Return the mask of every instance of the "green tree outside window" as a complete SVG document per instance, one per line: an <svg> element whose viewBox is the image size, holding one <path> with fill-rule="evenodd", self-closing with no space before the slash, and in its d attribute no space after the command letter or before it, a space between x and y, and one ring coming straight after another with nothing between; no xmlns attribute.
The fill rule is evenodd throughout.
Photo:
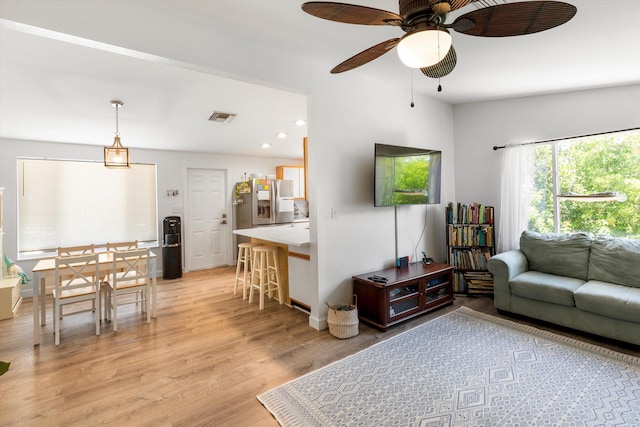
<svg viewBox="0 0 640 427"><path fill-rule="evenodd" d="M599 234L640 239L640 131L615 133L571 140L558 141L536 147L535 185L530 214L529 229L542 232L587 232L595 235ZM570 200L562 200L558 201L560 221L556 230L554 220L554 204L553 181L555 176L553 168L553 150L557 152L558 193L590 194L613 191L627 195L626 201L587 202Z"/></svg>

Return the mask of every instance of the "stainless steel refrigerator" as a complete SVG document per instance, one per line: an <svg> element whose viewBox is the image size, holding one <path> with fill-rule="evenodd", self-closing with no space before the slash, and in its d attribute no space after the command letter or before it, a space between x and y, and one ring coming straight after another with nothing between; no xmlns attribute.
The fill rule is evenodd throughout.
<svg viewBox="0 0 640 427"><path fill-rule="evenodd" d="M253 179L246 183L237 183L235 187L235 228L240 229L280 224L288 224L293 222L294 214L293 180ZM239 244L242 239L238 239Z"/></svg>

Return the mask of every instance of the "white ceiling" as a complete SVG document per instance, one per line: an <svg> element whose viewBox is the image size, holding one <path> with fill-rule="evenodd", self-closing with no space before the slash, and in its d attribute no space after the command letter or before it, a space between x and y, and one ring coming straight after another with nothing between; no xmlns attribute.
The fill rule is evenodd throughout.
<svg viewBox="0 0 640 427"><path fill-rule="evenodd" d="M120 131L123 144L131 147L293 158L302 158L301 138L307 134L307 126L295 126L295 120L307 117L306 87L284 86L277 78L263 86L282 64L274 64L284 58L306 58L327 72L335 65L374 44L403 34L399 28L348 25L318 19L301 12L299 0L83 0L0 0L0 137L102 145L110 144L115 130L115 112L109 101L120 98L125 104L120 111ZM640 83L640 0L567 0L579 8L576 16L566 24L543 33L509 38L479 38L453 32L453 41L459 59L456 69L441 81L443 92L436 92L438 82L414 72L414 90L453 104ZM394 53L390 53L348 73L380 78L405 90L411 75ZM217 67L213 53L222 48L238 56L223 58L229 62L258 68L267 77L257 80L254 73ZM356 0L350 2L397 12L397 0ZM229 125L206 121L214 109L239 114ZM243 46L265 53L255 64L242 57ZM483 0L450 15L449 22L464 13L494 2ZM274 134L282 129L290 134L285 140L278 140ZM271 142L271 149L261 149L262 142ZM273 65L263 58L273 58Z"/></svg>

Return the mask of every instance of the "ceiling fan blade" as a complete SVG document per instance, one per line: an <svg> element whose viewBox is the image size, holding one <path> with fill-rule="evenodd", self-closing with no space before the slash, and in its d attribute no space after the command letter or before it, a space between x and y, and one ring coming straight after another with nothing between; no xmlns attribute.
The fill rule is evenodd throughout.
<svg viewBox="0 0 640 427"><path fill-rule="evenodd" d="M478 0L452 0L450 1L451 7L451 11L457 10L474 2Z"/></svg>
<svg viewBox="0 0 640 427"><path fill-rule="evenodd" d="M345 23L367 25L391 25L400 26L402 23L402 18L397 14L383 10L362 6L343 3L318 1L316 2L307 2L302 4L302 10L316 17L333 21Z"/></svg>
<svg viewBox="0 0 640 427"><path fill-rule="evenodd" d="M423 74L428 77L435 78L440 78L445 76L449 74L455 67L457 63L457 56L455 50L452 45L446 56L438 63L429 67L425 67L420 69Z"/></svg>
<svg viewBox="0 0 640 427"><path fill-rule="evenodd" d="M577 10L574 5L558 1L525 1L527 2L506 3L488 7L467 13L456 19L452 25L455 30L470 35L488 37L500 37L530 34L547 30L563 24L572 19ZM474 21L474 26L465 30L456 29L456 22L466 19Z"/></svg>
<svg viewBox="0 0 640 427"><path fill-rule="evenodd" d="M392 50L398 43L400 39L399 38L395 38L383 42L369 48L357 54L334 67L331 71L332 74L341 73L356 68L369 62Z"/></svg>

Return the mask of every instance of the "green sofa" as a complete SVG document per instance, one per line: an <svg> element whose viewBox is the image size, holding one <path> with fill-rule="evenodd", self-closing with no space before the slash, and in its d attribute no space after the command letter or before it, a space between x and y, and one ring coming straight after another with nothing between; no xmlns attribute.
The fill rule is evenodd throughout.
<svg viewBox="0 0 640 427"><path fill-rule="evenodd" d="M527 231L520 236L520 249L501 253L491 258L487 267L494 277L494 303L497 309L519 314L571 328L630 343L640 345L640 240L635 240L607 237L592 238L586 234L543 234Z"/></svg>

